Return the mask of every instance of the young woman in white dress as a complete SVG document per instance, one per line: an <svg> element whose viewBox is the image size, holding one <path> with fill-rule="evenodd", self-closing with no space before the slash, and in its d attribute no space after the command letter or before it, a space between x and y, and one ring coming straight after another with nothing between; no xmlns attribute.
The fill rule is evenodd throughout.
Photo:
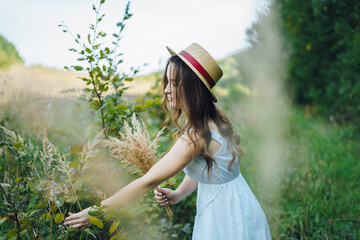
<svg viewBox="0 0 360 240"><path fill-rule="evenodd" d="M216 62L206 50L194 42L189 47L177 54L171 49L167 48L172 56L167 63L163 77L164 95L164 100L161 106L167 114L169 120L171 112L172 120L178 129L176 141L168 153L152 167L148 173L130 183L112 196L102 202L102 205L106 205L112 208L121 208L131 203L166 180L183 170L186 175L180 185L175 191L163 188L154 191L155 198L160 205L176 204L197 189L197 198L195 223L192 238L196 240L243 239L271 239L266 217L260 205L248 186L241 174L239 162L243 154L239 146L240 138L234 131L232 125L228 119L214 104L218 100L211 90L223 75L222 71ZM65 220L65 225L71 225L75 228L82 229L91 226L88 213L91 207L78 213L69 215ZM178 120L182 114L186 120L184 127L179 125ZM166 106L170 105L171 111Z"/></svg>

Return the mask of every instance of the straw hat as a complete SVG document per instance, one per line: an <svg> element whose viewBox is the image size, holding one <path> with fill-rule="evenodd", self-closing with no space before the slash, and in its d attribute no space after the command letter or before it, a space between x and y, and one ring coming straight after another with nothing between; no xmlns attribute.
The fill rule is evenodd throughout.
<svg viewBox="0 0 360 240"><path fill-rule="evenodd" d="M217 102L217 98L211 90L219 80L222 77L223 73L221 69L212 56L202 47L196 43L192 43L189 47L184 50L182 50L179 54L175 53L172 49L167 46L166 47L172 56L177 56L181 58L195 73L202 81L209 90L213 97L215 102Z"/></svg>

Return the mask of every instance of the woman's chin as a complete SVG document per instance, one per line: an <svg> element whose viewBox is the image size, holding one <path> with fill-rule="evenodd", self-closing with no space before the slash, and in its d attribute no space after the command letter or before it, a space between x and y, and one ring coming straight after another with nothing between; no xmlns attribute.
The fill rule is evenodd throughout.
<svg viewBox="0 0 360 240"><path fill-rule="evenodd" d="M173 110L176 106L176 105L173 101L169 101L169 105Z"/></svg>

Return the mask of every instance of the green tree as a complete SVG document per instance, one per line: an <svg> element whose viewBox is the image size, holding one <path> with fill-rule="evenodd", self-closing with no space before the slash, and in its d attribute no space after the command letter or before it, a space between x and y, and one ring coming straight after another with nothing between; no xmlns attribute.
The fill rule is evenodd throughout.
<svg viewBox="0 0 360 240"><path fill-rule="evenodd" d="M281 4L281 15L283 23L283 30L291 48L290 60L288 66L288 82L295 102L303 105L307 104L315 106L316 110L339 122L347 121L356 122L360 120L360 68L360 2L355 0L307 0L303 1L289 0L278 0Z"/></svg>
<svg viewBox="0 0 360 240"><path fill-rule="evenodd" d="M12 64L17 63L23 63L23 61L19 55L14 45L7 41L4 37L0 35L0 68L5 68L5 69L11 66Z"/></svg>
<svg viewBox="0 0 360 240"><path fill-rule="evenodd" d="M81 78L88 86L84 89L85 93L83 97L89 101L91 106L96 112L101 122L101 126L104 130L105 136L109 135L116 135L121 128L125 120L129 118L134 112L141 112L147 110L155 105L159 106L161 98L149 99L145 102L141 97L132 102L126 102L123 97L124 92L128 89L124 84L125 81L133 81L134 76L141 70L138 68L131 68L129 73L119 71L119 66L123 61L122 57L123 53L119 52L119 45L127 21L131 18L133 14L129 12L130 2L126 6L122 21L117 23L118 32L114 33L110 36L112 39L112 45L106 46L104 39L109 37L107 33L100 30L100 23L106 15L101 13L101 8L106 0L101 0L98 6L93 5L92 8L95 14L95 22L90 25L90 31L85 39L78 34L73 34L70 30L68 26L63 23L59 25L63 31L70 34L76 43L76 47L68 50L78 54L77 60L80 65L65 66L65 69L72 69L76 71L86 71L89 77Z"/></svg>

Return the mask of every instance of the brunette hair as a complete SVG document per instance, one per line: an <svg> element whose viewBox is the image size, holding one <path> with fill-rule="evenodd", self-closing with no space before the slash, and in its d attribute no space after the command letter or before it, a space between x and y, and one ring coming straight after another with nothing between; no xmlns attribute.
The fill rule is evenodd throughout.
<svg viewBox="0 0 360 240"><path fill-rule="evenodd" d="M222 136L229 140L228 149L233 154L233 160L229 163L228 170L230 171L233 164L236 159L236 154L239 158L239 162L245 154L239 146L240 142L240 136L235 133L232 125L227 117L216 107L211 93L197 75L177 56L173 56L168 59L162 81L164 91L169 81L167 78L167 72L170 64L173 64L172 71L170 75L174 77L174 83L175 89L171 90L175 92L175 106L172 107L171 114L167 106L168 101L166 95L160 107L166 112L166 118L165 123L169 121L171 117L178 130L176 134L177 138L186 132L188 135L192 143L197 147L197 139L194 139L194 135L189 133L190 129L193 129L198 135L206 140L206 145L201 150L201 155L206 161L208 173L211 173L213 165L215 161L209 153L207 148L211 140L211 132L208 123L210 119L214 121L218 128ZM179 124L178 121L182 113L186 115L188 120L182 128Z"/></svg>

